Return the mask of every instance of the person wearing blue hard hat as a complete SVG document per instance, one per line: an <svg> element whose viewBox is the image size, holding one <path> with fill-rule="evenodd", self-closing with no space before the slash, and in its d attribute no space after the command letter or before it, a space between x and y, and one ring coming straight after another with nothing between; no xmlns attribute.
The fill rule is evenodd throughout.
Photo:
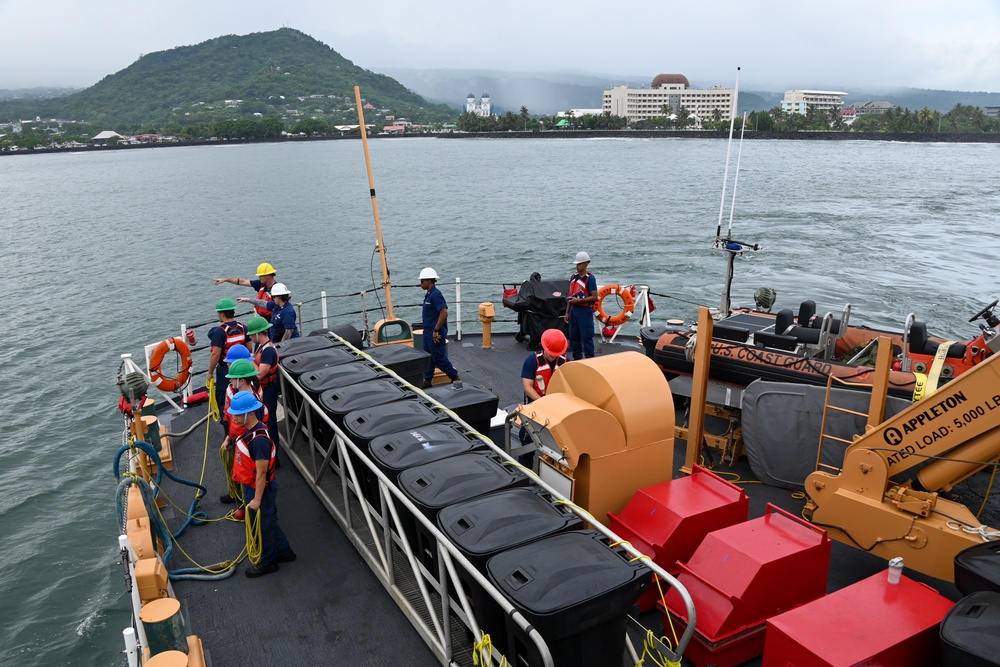
<svg viewBox="0 0 1000 667"><path fill-rule="evenodd" d="M276 450L265 425L258 419L256 413L264 404L250 391L240 391L233 396L227 411L236 423L246 428L246 432L236 439L232 478L242 485L247 509L251 512L260 512L260 518L262 539L260 561L245 571L247 577L257 577L278 571L280 562L294 561L296 556L278 522L276 500L278 484L274 474ZM248 520L252 520L253 515L248 513Z"/></svg>

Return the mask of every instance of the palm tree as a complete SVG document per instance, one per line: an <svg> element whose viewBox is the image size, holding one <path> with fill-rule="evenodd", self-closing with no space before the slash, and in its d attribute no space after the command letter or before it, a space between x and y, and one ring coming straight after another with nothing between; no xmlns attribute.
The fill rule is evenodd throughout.
<svg viewBox="0 0 1000 667"><path fill-rule="evenodd" d="M926 106L916 112L916 118L922 132L929 132L935 119L935 115L933 111L929 109L930 108Z"/></svg>

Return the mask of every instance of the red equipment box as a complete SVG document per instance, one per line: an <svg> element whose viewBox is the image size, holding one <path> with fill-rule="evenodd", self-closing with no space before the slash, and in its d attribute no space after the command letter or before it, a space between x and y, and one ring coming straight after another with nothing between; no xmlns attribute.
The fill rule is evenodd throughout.
<svg viewBox="0 0 1000 667"><path fill-rule="evenodd" d="M680 581L690 593L697 611L696 631L684 656L699 666L733 667L761 654L764 648L765 621L772 616L812 601L825 595L831 548L831 542L825 531L770 504L763 517L708 533L687 564L681 564ZM683 624L687 621L685 608L679 594L672 589L665 598L671 614ZM664 617L664 628L670 632L668 619Z"/></svg>
<svg viewBox="0 0 1000 667"><path fill-rule="evenodd" d="M887 572L881 572L859 582L768 620L762 667L857 667L871 665L883 667L933 667L941 665L939 625L954 603L930 587L902 576L898 584L888 584Z"/></svg>
<svg viewBox="0 0 1000 667"><path fill-rule="evenodd" d="M693 474L639 490L619 514L608 513L612 530L667 571L676 576L680 570L679 562L689 560L707 533L746 521L749 513L749 499L745 491L700 466L694 466ZM646 590L638 601L641 611L652 609L660 595L657 586L653 585Z"/></svg>

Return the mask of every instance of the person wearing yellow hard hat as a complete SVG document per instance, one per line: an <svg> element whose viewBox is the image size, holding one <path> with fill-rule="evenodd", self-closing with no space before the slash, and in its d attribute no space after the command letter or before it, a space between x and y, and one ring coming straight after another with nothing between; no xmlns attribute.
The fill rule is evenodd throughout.
<svg viewBox="0 0 1000 667"><path fill-rule="evenodd" d="M243 286L249 286L257 291L257 301L271 301L271 289L276 282L276 269L269 262L263 262L257 266L255 279L238 278L234 277L228 278L215 278L215 284L230 283ZM257 314L271 321L271 309L266 306L254 306Z"/></svg>

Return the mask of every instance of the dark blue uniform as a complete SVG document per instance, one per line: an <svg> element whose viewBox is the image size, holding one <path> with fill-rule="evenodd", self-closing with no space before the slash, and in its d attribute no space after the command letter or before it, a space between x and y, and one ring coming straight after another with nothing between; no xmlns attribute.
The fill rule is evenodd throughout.
<svg viewBox="0 0 1000 667"><path fill-rule="evenodd" d="M435 367L439 368L452 380L457 380L458 372L447 357L446 339L448 331L446 320L440 330L440 342L435 344L433 334L438 322L441 311L447 308L447 303L441 291L434 285L426 294L422 305L423 345L425 351L431 354L431 362L424 376L425 383L433 378Z"/></svg>
<svg viewBox="0 0 1000 667"><path fill-rule="evenodd" d="M292 330L291 338L297 338L301 336L296 325L296 312L294 307L289 301L283 306L278 306L277 302L271 302L271 321L272 325L271 332L271 340L279 343L282 339L286 330Z"/></svg>
<svg viewBox="0 0 1000 667"><path fill-rule="evenodd" d="M262 543L261 565L272 563L282 554L291 551L288 539L278 523L276 500L278 488L277 479L273 477L273 467L269 472L270 479L265 486L260 506ZM255 462L262 459L267 460L271 459L272 443L263 424L258 424L254 431L248 447L251 459ZM247 504L255 497L256 489L254 485L243 484L244 500Z"/></svg>
<svg viewBox="0 0 1000 667"><path fill-rule="evenodd" d="M569 307L569 341L572 352L573 360L595 357L594 336L594 310L591 304L575 305ZM585 278L575 273L570 280L570 298L586 298L597 292L596 278L588 272Z"/></svg>

